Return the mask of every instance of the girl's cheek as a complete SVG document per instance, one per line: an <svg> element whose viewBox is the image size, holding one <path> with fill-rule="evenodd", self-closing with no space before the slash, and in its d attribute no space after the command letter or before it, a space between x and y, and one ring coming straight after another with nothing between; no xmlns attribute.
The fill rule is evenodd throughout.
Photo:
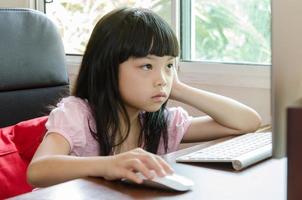
<svg viewBox="0 0 302 200"><path fill-rule="evenodd" d="M173 84L173 78L171 78L168 80L168 84L167 84L169 88L170 92L171 91Z"/></svg>

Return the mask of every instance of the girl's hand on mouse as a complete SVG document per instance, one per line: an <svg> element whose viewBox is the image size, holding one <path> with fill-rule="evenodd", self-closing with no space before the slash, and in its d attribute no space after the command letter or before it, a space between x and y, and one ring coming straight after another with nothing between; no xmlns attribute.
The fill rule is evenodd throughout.
<svg viewBox="0 0 302 200"><path fill-rule="evenodd" d="M148 152L140 148L136 148L136 149L126 152L112 156L106 157L106 165L103 177L108 180L112 180L124 178L131 180L137 183L141 183L142 181L136 174L136 172L140 172L147 178L153 178L153 175L150 170L154 170L158 176L163 176L173 173L173 169L159 156Z"/></svg>

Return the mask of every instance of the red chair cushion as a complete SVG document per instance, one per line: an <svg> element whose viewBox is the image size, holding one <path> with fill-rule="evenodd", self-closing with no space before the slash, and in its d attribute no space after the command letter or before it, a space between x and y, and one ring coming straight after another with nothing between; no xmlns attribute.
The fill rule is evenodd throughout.
<svg viewBox="0 0 302 200"><path fill-rule="evenodd" d="M33 188L27 183L26 178L26 172L28 165L32 158L34 153L39 145L46 131L45 126L46 120L47 122L47 117L45 116L21 122L15 125L3 128L0 128L0 199L2 199L10 197L27 192L32 191Z"/></svg>

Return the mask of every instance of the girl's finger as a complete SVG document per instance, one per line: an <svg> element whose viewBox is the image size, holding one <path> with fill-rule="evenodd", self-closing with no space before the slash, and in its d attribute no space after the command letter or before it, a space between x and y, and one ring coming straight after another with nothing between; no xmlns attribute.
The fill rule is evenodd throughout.
<svg viewBox="0 0 302 200"><path fill-rule="evenodd" d="M155 158L156 156L150 153L143 155L140 156L140 161L141 159L143 163L150 169L154 170L158 176L165 176L166 174L166 173L163 167L157 159Z"/></svg>
<svg viewBox="0 0 302 200"><path fill-rule="evenodd" d="M150 172L149 168L147 168L147 167L141 160L137 159L133 159L128 161L127 168L132 171L135 170L133 171L139 172L148 179L152 179L154 175Z"/></svg>
<svg viewBox="0 0 302 200"><path fill-rule="evenodd" d="M125 174L124 176L125 178L130 180L138 184L141 184L143 181L136 173L130 170L128 170L123 174Z"/></svg>
<svg viewBox="0 0 302 200"><path fill-rule="evenodd" d="M172 167L162 158L158 156L156 156L156 158L163 168L164 168L165 172L169 173L170 174L174 173L174 171Z"/></svg>

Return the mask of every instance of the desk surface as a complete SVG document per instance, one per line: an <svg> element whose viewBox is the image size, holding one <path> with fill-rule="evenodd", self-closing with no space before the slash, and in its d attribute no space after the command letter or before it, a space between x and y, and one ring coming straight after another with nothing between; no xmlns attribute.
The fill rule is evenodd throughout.
<svg viewBox="0 0 302 200"><path fill-rule="evenodd" d="M17 196L11 199L33 200L38 199L71 199L75 200L80 199L117 199L121 200L126 199L173 199L192 200L196 199L217 200L221 199L226 200L250 200L261 199L268 200L272 199L277 200L282 200L286 199L286 159L269 159L248 168L239 172L232 170L231 165L219 164L187 164L175 163L175 157L197 149L202 148L205 144L196 146L169 154L164 157L172 166L178 174L183 175L193 180L195 184L192 190L187 192L171 192L126 184L119 181L107 181L101 178L96 178L78 179L53 186L37 190L33 192Z"/></svg>

